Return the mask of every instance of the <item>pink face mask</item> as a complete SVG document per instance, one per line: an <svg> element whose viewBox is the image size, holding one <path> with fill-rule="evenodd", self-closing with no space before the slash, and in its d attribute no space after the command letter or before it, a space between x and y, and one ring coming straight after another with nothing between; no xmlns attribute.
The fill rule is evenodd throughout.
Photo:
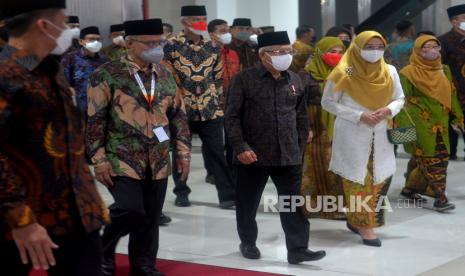
<svg viewBox="0 0 465 276"><path fill-rule="evenodd" d="M427 60L431 60L429 61L435 60L439 58L440 58L441 55L439 51L435 50L430 50L425 53L422 53L422 57Z"/></svg>

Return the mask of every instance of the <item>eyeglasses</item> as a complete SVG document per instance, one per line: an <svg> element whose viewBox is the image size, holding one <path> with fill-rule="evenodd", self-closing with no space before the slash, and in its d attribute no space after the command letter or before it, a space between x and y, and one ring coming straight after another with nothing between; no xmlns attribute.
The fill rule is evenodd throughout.
<svg viewBox="0 0 465 276"><path fill-rule="evenodd" d="M441 50L441 46L437 46L437 45L435 46L423 46L422 49L429 50L433 49L436 50Z"/></svg>
<svg viewBox="0 0 465 276"><path fill-rule="evenodd" d="M294 50L268 50L264 52L268 53L271 56L276 56L287 55L287 54L294 55L298 53Z"/></svg>
<svg viewBox="0 0 465 276"><path fill-rule="evenodd" d="M383 45L366 45L364 48L364 50L379 50L384 51L386 47Z"/></svg>
<svg viewBox="0 0 465 276"><path fill-rule="evenodd" d="M145 45L146 46L150 48L151 48L160 47L158 46L164 47L167 43L167 41L166 40L158 41L143 41L132 39L132 41L138 42Z"/></svg>

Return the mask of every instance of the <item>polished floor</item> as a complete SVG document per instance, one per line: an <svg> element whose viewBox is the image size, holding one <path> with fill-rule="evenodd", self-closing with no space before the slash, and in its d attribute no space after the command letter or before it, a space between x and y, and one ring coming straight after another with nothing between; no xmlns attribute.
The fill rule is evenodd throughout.
<svg viewBox="0 0 465 276"><path fill-rule="evenodd" d="M159 257L166 259L291 275L320 275L325 276L368 275L409 276L417 275L432 276L465 275L465 164L462 151L459 156L460 161L451 162L449 168L448 185L448 195L457 208L448 214L440 214L424 208L417 208L399 203L399 193L403 184L403 176L407 163L406 155L401 153L396 165L398 169L389 192L389 198L394 211L387 214L387 226L376 230L384 245L380 248L372 248L362 245L360 238L348 231L343 221L311 220L310 248L316 250L327 250L327 258L317 262L310 262L299 265L289 265L286 260L286 250L283 232L277 214L264 213L262 205L257 218L259 229L258 246L263 254L261 260L249 260L242 258L238 249L239 241L237 236L234 210L222 210L218 208L215 186L204 183L205 175L201 154L197 153L193 154L193 163L189 184L193 192L190 197L194 206L185 208L174 207L173 183L170 182L164 210L173 220L171 224L161 228ZM120 242L118 252L127 253L127 238ZM276 191L271 181L264 194L275 195ZM105 188L100 186L106 201L110 204L111 198Z"/></svg>

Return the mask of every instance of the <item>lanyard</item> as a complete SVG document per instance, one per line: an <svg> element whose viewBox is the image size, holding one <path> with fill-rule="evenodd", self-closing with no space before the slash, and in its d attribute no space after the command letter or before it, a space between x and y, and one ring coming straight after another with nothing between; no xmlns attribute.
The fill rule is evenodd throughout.
<svg viewBox="0 0 465 276"><path fill-rule="evenodd" d="M152 72L151 89L150 94L148 94L143 82L142 81L138 73L137 72L133 75L135 75L135 78L143 94L149 105L150 107L152 103L154 98L155 88L155 77L153 73Z"/></svg>

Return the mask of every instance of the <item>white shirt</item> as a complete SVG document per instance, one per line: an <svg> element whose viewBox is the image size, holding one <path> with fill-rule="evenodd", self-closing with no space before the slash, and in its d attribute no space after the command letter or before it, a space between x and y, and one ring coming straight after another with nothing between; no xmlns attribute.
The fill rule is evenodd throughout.
<svg viewBox="0 0 465 276"><path fill-rule="evenodd" d="M325 87L322 99L322 107L329 112L337 116L334 127L334 134L331 159L329 170L348 180L364 185L364 181L368 171L367 167L372 147L374 144L373 172L374 184L381 183L394 174L396 166L394 151L394 147L388 140L387 136L388 120L385 120L372 127L360 121L363 112L373 112L359 104L345 92L333 92L334 82L328 81ZM391 111L392 118L399 113L404 104L404 95L398 74L394 66L388 65L393 82L393 86L394 90L391 102L387 106Z"/></svg>

